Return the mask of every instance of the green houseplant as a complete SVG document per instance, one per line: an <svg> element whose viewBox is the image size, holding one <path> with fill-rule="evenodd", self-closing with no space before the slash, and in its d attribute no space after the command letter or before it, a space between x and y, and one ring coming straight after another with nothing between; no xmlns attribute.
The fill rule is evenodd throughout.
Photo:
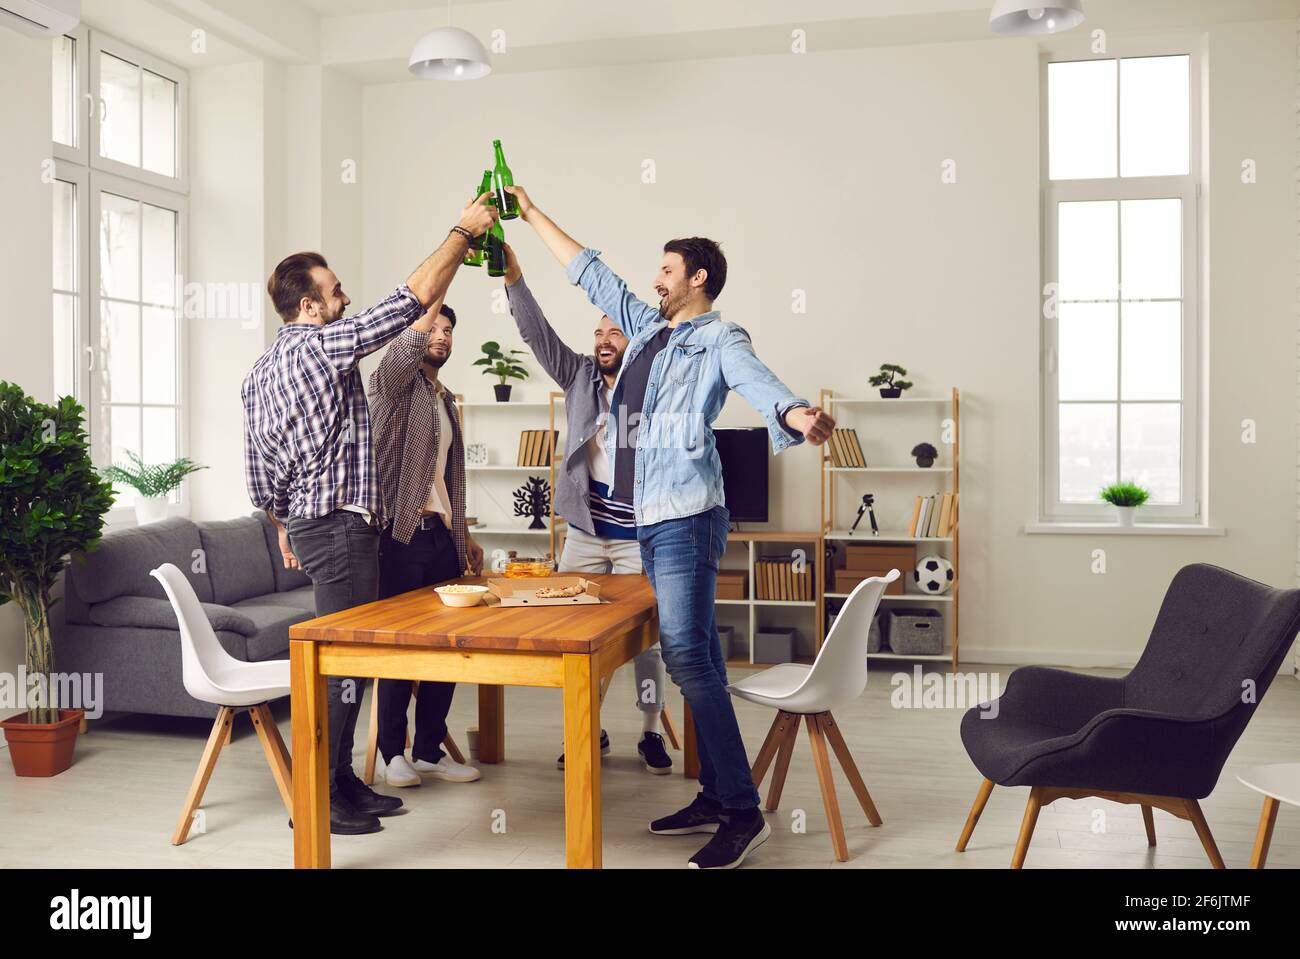
<svg viewBox="0 0 1300 959"><path fill-rule="evenodd" d="M26 640L25 666L35 689L21 691L28 710L1 722L17 775L54 775L70 766L81 710L59 708L49 615L54 602L50 593L70 553L93 549L100 540L104 517L114 501L111 485L98 475L91 464L82 408L72 397L63 397L53 406L37 402L15 384L0 381L0 604L15 602L24 616Z"/></svg>
<svg viewBox="0 0 1300 959"><path fill-rule="evenodd" d="M169 494L180 486L186 476L205 468L184 457L169 463L153 465L145 464L140 456L132 452L127 452L129 464L115 464L104 469L103 475L112 482L132 487L141 495L136 505L137 521L142 524L166 519Z"/></svg>
<svg viewBox="0 0 1300 959"><path fill-rule="evenodd" d="M880 394L882 398L898 398L904 390L912 387L913 383L895 377L902 377L907 375L907 370L900 365L885 363L880 366L880 372L870 377L869 382L872 386L880 387Z"/></svg>
<svg viewBox="0 0 1300 959"><path fill-rule="evenodd" d="M516 350L502 351L500 344L495 341L486 341L480 349L485 355L474 361L472 365L484 367L482 374L497 377L499 382L493 386L497 402L508 402L512 386L507 381L511 379L523 380L529 376L529 372L515 357L525 355L524 351Z"/></svg>
<svg viewBox="0 0 1300 959"><path fill-rule="evenodd" d="M1121 482L1102 489L1100 495L1103 500L1113 505L1116 509L1119 525L1131 527L1134 523L1135 510L1146 502L1150 496L1150 492L1144 488L1131 482Z"/></svg>

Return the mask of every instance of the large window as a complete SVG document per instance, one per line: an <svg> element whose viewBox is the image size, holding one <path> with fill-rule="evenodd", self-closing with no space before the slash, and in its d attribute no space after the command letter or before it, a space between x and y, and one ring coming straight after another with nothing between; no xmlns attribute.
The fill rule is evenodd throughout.
<svg viewBox="0 0 1300 959"><path fill-rule="evenodd" d="M183 454L185 447L180 296L183 287L186 190L183 138L186 77L179 69L93 31L81 30L53 42L53 120L55 165L53 179L55 385L59 393L76 395L87 406L94 459L98 465L125 460L127 452L139 454L148 463L161 463ZM117 507L131 507L135 493L130 488L118 488Z"/></svg>
<svg viewBox="0 0 1300 959"><path fill-rule="evenodd" d="M1198 140L1197 57L1181 54L1050 62L1046 63L1044 393L1044 514L1048 520L1098 519L1108 510L1098 496L1104 486L1121 481L1134 481L1151 491L1144 518L1182 523L1200 518L1198 429L1197 212Z"/></svg>

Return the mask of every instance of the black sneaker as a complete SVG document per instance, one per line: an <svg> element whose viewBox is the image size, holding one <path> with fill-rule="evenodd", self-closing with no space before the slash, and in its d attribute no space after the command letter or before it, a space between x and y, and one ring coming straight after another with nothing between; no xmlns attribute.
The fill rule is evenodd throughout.
<svg viewBox="0 0 1300 959"><path fill-rule="evenodd" d="M721 823L712 839L688 861L689 868L704 869L732 869L740 866L748 855L771 836L771 828L757 807L747 811L724 811L721 815Z"/></svg>
<svg viewBox="0 0 1300 959"><path fill-rule="evenodd" d="M378 832L383 828L378 818L374 815L361 812L341 794L336 792L330 799L330 833L336 835L358 835ZM292 828L292 819L289 824Z"/></svg>
<svg viewBox="0 0 1300 959"><path fill-rule="evenodd" d="M602 727L600 738L600 754L604 756L609 754L611 750L609 738L606 731ZM562 752L556 762L556 767L561 770L565 768L565 757Z"/></svg>
<svg viewBox="0 0 1300 959"><path fill-rule="evenodd" d="M646 732L638 745L637 749L643 764L648 771L657 775L666 775L672 773L672 761L666 750L663 737L658 733Z"/></svg>
<svg viewBox="0 0 1300 959"><path fill-rule="evenodd" d="M720 803L708 799L700 792L690 805L675 813L652 822L649 826L649 831L657 835L681 835L695 833L715 833L720 826L723 809Z"/></svg>
<svg viewBox="0 0 1300 959"><path fill-rule="evenodd" d="M358 812L369 816L382 817L395 815L403 808L403 801L396 797L381 795L369 788L350 769L336 774L337 792L346 802Z"/></svg>

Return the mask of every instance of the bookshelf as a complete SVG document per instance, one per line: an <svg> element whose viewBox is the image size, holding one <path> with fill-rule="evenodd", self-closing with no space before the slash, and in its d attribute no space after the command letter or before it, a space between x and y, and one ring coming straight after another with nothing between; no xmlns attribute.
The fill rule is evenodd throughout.
<svg viewBox="0 0 1300 959"><path fill-rule="evenodd" d="M551 557L557 556L557 519L555 508L556 461L562 456L563 436L557 439L549 467L519 466L509 462L474 465L466 464L467 488L467 513L478 518L481 523L468 531L477 539L481 537L507 541L518 539L518 545L529 550L538 549L544 536ZM490 450L503 460L516 459L515 446L520 430L541 428L544 417L553 435L556 428L556 409L563 401L563 393L551 392L546 401L465 401L462 394L454 395L464 443L487 442ZM513 503L511 490L529 475L537 475L546 472L552 490L550 513L546 530L528 530L525 520L514 517L510 512ZM482 496L495 505L492 512L501 518L484 522ZM498 437L506 423L509 427L506 440L494 444L478 434ZM504 492L504 497L500 499L489 491L489 485Z"/></svg>
<svg viewBox="0 0 1300 959"><path fill-rule="evenodd" d="M916 544L920 558L922 547L930 547L951 561L954 577L950 591L938 596L909 591L912 570L903 570L904 594L882 596L882 605L934 607L945 615L945 651L932 655L901 655L890 652L868 653L868 659L948 662L953 670L959 666L960 510L960 392L955 386L948 395L888 398L839 396L829 389L820 390L819 404L837 420L837 428L860 430L859 442L872 451L863 456L868 464L881 460L880 446L897 451L879 465L835 466L829 442L822 450L820 466L821 538L827 543ZM946 536L918 536L910 533L911 508L917 495L941 495L950 491L956 505L951 529ZM940 459L930 467L907 465L913 443L923 437L917 431L942 430L942 421L949 416L953 423L951 444L937 444ZM865 516L854 534L848 530L864 492L875 492L877 511L882 521L879 535L872 535L869 521ZM826 602L847 598L847 593L826 590L824 570L819 599L818 635L824 637ZM919 489L920 473L936 478ZM881 481L879 488L863 486L868 479ZM892 425L889 420L904 419L903 425Z"/></svg>
<svg viewBox="0 0 1300 959"><path fill-rule="evenodd" d="M817 531L730 531L727 538L728 552L723 559L723 571L746 571L746 599L715 599L715 605L728 610L744 609L747 629L747 655L742 658L733 656L728 659L728 666L754 666L754 638L759 628L765 624L759 622L760 611L769 610L793 611L786 619L802 621L806 617L811 617L813 644L813 656L795 654L794 662L811 664L824 636L824 574L822 569L824 552L822 536ZM813 571L812 599L804 600L757 599L756 564L763 558L760 554L761 547L804 548ZM734 545L744 550L745 566L738 566L726 564ZM723 624L735 626L734 622L719 621Z"/></svg>

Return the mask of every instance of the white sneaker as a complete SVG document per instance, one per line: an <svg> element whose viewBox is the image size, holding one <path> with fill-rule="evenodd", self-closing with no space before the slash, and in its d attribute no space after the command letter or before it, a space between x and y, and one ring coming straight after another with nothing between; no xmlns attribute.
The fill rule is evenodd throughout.
<svg viewBox="0 0 1300 959"><path fill-rule="evenodd" d="M412 767L404 755L398 755L386 764L385 779L388 784L397 787L408 787L420 785L422 781L420 776Z"/></svg>
<svg viewBox="0 0 1300 959"><path fill-rule="evenodd" d="M475 781L481 778L480 772L477 768L456 762L445 755L436 765L423 760L414 760L411 768L418 774L449 782L457 782L461 783Z"/></svg>

